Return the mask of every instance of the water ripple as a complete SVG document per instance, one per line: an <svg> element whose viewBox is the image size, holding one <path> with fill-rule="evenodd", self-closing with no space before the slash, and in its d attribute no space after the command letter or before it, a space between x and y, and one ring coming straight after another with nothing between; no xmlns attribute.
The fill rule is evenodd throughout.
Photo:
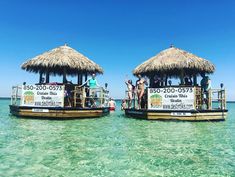
<svg viewBox="0 0 235 177"><path fill-rule="evenodd" d="M228 120L224 122L178 122L148 121L124 118L122 111L117 111L106 117L98 119L91 119L60 121L21 119L9 115L8 100L0 100L0 157L1 161L0 168L0 175L7 176L79 176L83 177L92 176L235 176L235 116L235 109L234 104L228 104L230 110Z"/></svg>

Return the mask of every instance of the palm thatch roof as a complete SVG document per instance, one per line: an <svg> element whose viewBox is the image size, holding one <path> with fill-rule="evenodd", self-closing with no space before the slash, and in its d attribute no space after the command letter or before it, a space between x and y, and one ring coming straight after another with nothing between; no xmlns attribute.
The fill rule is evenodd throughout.
<svg viewBox="0 0 235 177"><path fill-rule="evenodd" d="M86 57L80 53L70 47L66 45L64 45L46 52L31 59L22 64L21 68L25 70L30 72L41 73L45 73L49 72L51 74L63 75L65 68L67 74L71 75L75 75L79 73L85 73L89 74L94 73L103 73L103 69L97 64Z"/></svg>
<svg viewBox="0 0 235 177"><path fill-rule="evenodd" d="M135 68L133 72L134 76L139 74L148 76L154 74L163 75L174 76L178 77L182 71L187 75L196 75L201 73L205 73L209 74L214 72L215 68L215 66L210 62L193 54L190 53L175 47L171 46L171 47L167 49L160 52L160 53L153 57L143 63Z"/></svg>

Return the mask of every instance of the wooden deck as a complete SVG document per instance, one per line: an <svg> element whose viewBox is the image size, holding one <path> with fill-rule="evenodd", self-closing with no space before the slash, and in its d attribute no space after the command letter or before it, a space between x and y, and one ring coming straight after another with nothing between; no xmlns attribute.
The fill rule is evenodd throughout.
<svg viewBox="0 0 235 177"><path fill-rule="evenodd" d="M108 107L100 108L75 108L67 107L63 108L57 107L59 108L43 107L30 107L20 106L10 105L10 110L11 114L16 116L19 117L38 118L38 119L42 118L51 119L70 119L89 118L95 118L104 116L109 114L110 112Z"/></svg>
<svg viewBox="0 0 235 177"><path fill-rule="evenodd" d="M142 119L153 120L173 120L192 121L222 121L226 120L226 118L228 110L202 110L182 111L170 111L166 110L162 111L158 110L157 111L153 110L139 109L141 110L133 109L126 109L125 111L125 115L128 117L138 118Z"/></svg>

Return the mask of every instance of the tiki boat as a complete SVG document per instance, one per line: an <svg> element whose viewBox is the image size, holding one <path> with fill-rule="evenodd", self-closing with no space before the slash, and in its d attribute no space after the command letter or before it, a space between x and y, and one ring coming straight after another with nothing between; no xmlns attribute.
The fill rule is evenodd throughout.
<svg viewBox="0 0 235 177"><path fill-rule="evenodd" d="M36 84L26 84L25 81L22 85L12 86L12 92L10 110L11 114L22 117L38 118L57 119L89 118L100 117L109 114L107 88L88 88L85 84L82 87L84 80L86 81L88 76L94 73L99 74L104 73L101 67L86 57L70 47L66 45L54 49L27 61L21 65L22 69L30 72L39 73L39 82ZM50 75L59 75L63 76L63 82L59 83L55 82L50 82ZM68 75L77 77L77 84L73 84L72 82L68 82L66 76Z"/></svg>
<svg viewBox="0 0 235 177"><path fill-rule="evenodd" d="M171 46L171 47L161 52L143 63L134 69L133 74L136 76L140 75L145 77L149 82L149 87L145 89L144 95L141 100L141 104L137 108L137 96L134 91L134 99L130 101L131 105L129 108L125 109L125 115L130 117L154 120L175 120L196 121L225 120L228 111L226 107L225 89L223 88L223 84L221 84L219 89L210 89L210 79L206 75L214 73L215 66L210 62L178 48ZM199 85L197 79L203 77ZM172 84L174 80L176 84Z"/></svg>

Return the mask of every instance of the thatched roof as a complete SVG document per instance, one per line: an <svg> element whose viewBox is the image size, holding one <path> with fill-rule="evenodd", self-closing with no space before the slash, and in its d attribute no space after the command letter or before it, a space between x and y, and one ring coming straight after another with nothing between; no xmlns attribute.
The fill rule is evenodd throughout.
<svg viewBox="0 0 235 177"><path fill-rule="evenodd" d="M204 59L185 51L175 47L171 46L171 47L167 49L160 52L160 53L146 61L140 65L135 68L133 72L134 76L139 74L148 76L154 74L158 74L162 75L165 74L169 76L179 76L182 70L186 74L190 74L188 75L195 74L205 73L209 74L214 72L215 68L215 67L212 63L207 60Z"/></svg>
<svg viewBox="0 0 235 177"><path fill-rule="evenodd" d="M65 67L66 70L66 74L73 75L80 73L89 73L87 74L96 73L103 73L103 69L97 64L92 61L80 53L70 47L66 45L64 45L46 52L31 59L22 64L21 68L27 71L32 72L39 73L37 72L47 73L45 72L49 71L49 73L54 74L63 75L63 71Z"/></svg>

